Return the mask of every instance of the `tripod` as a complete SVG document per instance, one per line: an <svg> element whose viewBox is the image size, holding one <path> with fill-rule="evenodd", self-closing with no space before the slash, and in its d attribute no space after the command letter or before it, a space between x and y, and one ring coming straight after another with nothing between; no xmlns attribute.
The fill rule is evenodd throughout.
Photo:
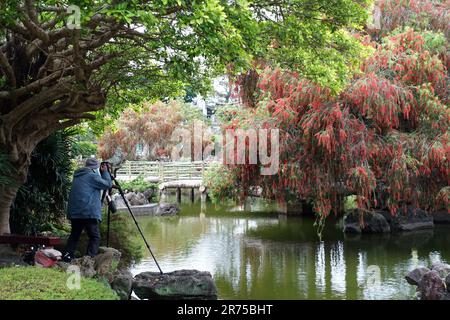
<svg viewBox="0 0 450 320"><path fill-rule="evenodd" d="M146 239L133 213L125 197L123 190L118 182L109 170L109 164L107 167L110 174L111 178L115 185L114 186L119 192L138 230L144 242L161 274L164 274L160 267L151 249L149 244ZM110 220L111 212L115 213L115 205L111 206L110 203L114 203L109 195L109 190L105 190L105 191L102 197L102 201L107 195L108 203L107 228L107 247L109 247Z"/></svg>

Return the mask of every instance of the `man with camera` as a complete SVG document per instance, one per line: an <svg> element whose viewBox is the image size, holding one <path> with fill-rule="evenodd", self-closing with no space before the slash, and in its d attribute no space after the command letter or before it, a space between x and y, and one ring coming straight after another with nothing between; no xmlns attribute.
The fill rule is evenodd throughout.
<svg viewBox="0 0 450 320"><path fill-rule="evenodd" d="M85 167L79 169L75 171L71 190L68 203L68 217L71 222L71 233L68 240L63 260L68 262L74 258L74 253L80 237L83 230L86 230L89 240L87 251L87 255L93 257L98 253L100 242L100 233L99 226L102 216L101 191L112 188L112 181L108 166L106 163L99 164L98 160L91 158L86 161Z"/></svg>

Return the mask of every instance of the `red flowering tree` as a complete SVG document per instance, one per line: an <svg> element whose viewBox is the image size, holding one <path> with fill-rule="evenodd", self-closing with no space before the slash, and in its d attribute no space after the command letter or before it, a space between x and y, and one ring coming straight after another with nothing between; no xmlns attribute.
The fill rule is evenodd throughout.
<svg viewBox="0 0 450 320"><path fill-rule="evenodd" d="M160 102L152 103L144 101L138 105L127 108L116 122L114 127L108 128L99 141L99 153L102 159L107 159L114 155L115 152L119 147L126 160L136 160L140 159L151 160L155 160L163 158L170 158L172 149L179 142L175 133L175 129L186 129L193 133L195 119L201 123L205 119L200 109L177 101L173 100L167 103ZM205 145L209 140L210 136L205 134L202 138Z"/></svg>
<svg viewBox="0 0 450 320"><path fill-rule="evenodd" d="M321 87L301 78L296 73L269 68L264 71L258 84L259 90L257 108L244 110L227 124L227 128L247 127L280 129L280 169L277 175L263 176L259 174L259 165L230 166L237 178L241 190L250 190L253 185L262 186L265 197L281 199L294 198L313 201L316 212L323 218L334 212L339 212L343 196L352 194L356 196L358 208L388 208L395 214L400 206L409 204L426 209L449 206L449 140L450 114L448 109L449 97L448 87L449 79L444 54L448 48L448 43L443 35L430 32L416 32L410 28L385 38L382 44L372 44L376 49L373 55L364 62L361 71L339 95L333 95L330 89Z"/></svg>

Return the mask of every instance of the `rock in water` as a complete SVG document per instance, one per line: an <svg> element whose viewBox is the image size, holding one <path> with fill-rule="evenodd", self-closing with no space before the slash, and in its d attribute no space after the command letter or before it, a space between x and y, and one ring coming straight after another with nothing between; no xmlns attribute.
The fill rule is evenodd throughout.
<svg viewBox="0 0 450 320"><path fill-rule="evenodd" d="M431 269L437 271L440 277L442 278L446 278L447 275L450 274L450 265L444 263L438 262L432 264Z"/></svg>
<svg viewBox="0 0 450 320"><path fill-rule="evenodd" d="M164 203L160 203L156 211L156 215L163 215L161 216L170 215L176 215L180 210L180 208L175 204Z"/></svg>
<svg viewBox="0 0 450 320"><path fill-rule="evenodd" d="M344 218L344 233L386 233L390 232L390 227L384 216L377 212L373 211L362 212L361 210L355 209L349 211ZM363 225L360 224L361 219L361 213L363 216Z"/></svg>
<svg viewBox="0 0 450 320"><path fill-rule="evenodd" d="M450 293L450 274L448 274L445 279L445 281L446 287L448 292Z"/></svg>
<svg viewBox="0 0 450 320"><path fill-rule="evenodd" d="M433 218L430 214L423 210L408 206L405 213L404 208L400 208L397 214L393 215L388 211L379 211L386 219L390 225L391 230L398 231L411 231L425 229L430 229L434 227Z"/></svg>
<svg viewBox="0 0 450 320"><path fill-rule="evenodd" d="M409 284L414 285L418 285L423 276L431 270L425 267L420 267L413 270L406 275L405 278Z"/></svg>
<svg viewBox="0 0 450 320"><path fill-rule="evenodd" d="M444 281L440 277L438 271L432 270L424 274L418 285L418 290L420 293L422 300L441 300L446 297L445 286Z"/></svg>
<svg viewBox="0 0 450 320"><path fill-rule="evenodd" d="M440 210L442 211L437 211L432 213L432 214L434 221L435 224L450 224L450 212L449 212L446 210Z"/></svg>
<svg viewBox="0 0 450 320"><path fill-rule="evenodd" d="M200 299L217 300L217 289L210 273L193 270L179 270L173 272L162 274L155 272L144 272L135 276L133 284L133 289L136 295L142 299Z"/></svg>

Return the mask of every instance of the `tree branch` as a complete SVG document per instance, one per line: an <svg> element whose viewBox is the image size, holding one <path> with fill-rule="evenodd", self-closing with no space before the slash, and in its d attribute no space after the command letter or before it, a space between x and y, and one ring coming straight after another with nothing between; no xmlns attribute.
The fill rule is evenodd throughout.
<svg viewBox="0 0 450 320"><path fill-rule="evenodd" d="M26 10L31 20L36 24L40 23L38 21L37 14L35 8L35 0L25 0L25 4Z"/></svg>
<svg viewBox="0 0 450 320"><path fill-rule="evenodd" d="M35 81L25 86L20 87L19 89L8 91L0 91L0 98L4 99L8 99L14 97L19 97L37 90L41 88L49 83L54 80L56 80L61 77L64 73L70 73L70 69L54 72L46 77Z"/></svg>
<svg viewBox="0 0 450 320"><path fill-rule="evenodd" d="M30 34L43 41L44 44L48 44L50 40L48 35L38 24L34 22L23 8L19 7L18 9L22 14L23 19L21 19L22 22Z"/></svg>
<svg viewBox="0 0 450 320"><path fill-rule="evenodd" d="M0 66L10 83L13 88L16 88L17 83L16 82L16 78L13 70L6 56L0 50Z"/></svg>
<svg viewBox="0 0 450 320"><path fill-rule="evenodd" d="M16 107L10 112L2 117L4 122L12 128L13 127L32 112L37 110L43 106L59 99L65 95L66 95L70 92L67 87L61 84L55 86L32 96Z"/></svg>

